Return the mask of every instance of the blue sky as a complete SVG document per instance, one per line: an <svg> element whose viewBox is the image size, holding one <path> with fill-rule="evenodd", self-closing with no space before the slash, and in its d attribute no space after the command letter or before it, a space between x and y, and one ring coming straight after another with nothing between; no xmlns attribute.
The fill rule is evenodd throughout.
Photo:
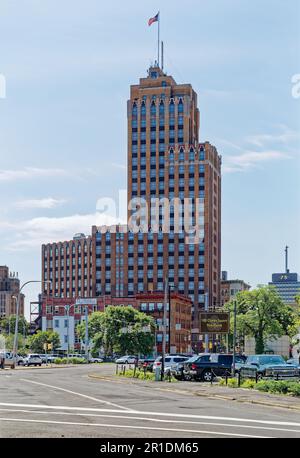
<svg viewBox="0 0 300 458"><path fill-rule="evenodd" d="M141 1L57 0L0 0L0 73L6 78L6 99L0 99L0 264L8 264L13 271L18 271L22 281L40 278L40 246L42 242L71 238L75 232L87 232L96 219L96 200L105 196L117 197L119 189L126 189L126 165L127 143L126 104L130 85L138 82L156 56L156 24L148 28L147 19L161 10L161 35L165 42L165 70L180 83L190 82L197 92L201 117L200 139L214 144L223 158L222 268L229 271L230 277L239 277L254 285L269 282L272 272L281 271L284 266L283 250L287 243L290 247L290 269L300 273L300 195L299 184L300 162L300 100L292 97L292 76L300 73L300 5L298 0L187 0ZM39 287L34 285L26 290L28 301L35 299Z"/></svg>

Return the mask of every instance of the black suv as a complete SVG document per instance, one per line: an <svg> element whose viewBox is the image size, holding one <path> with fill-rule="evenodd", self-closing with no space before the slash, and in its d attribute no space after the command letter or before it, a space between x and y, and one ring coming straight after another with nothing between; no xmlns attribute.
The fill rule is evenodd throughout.
<svg viewBox="0 0 300 458"><path fill-rule="evenodd" d="M205 358L205 361L201 358L195 361L189 361L184 364L184 368L183 372L185 376L192 378L196 380L200 380L209 382L212 381L215 376L223 376L231 374L233 359L233 354L210 354L209 358ZM240 355L236 355L235 359L236 363L244 363L246 358Z"/></svg>

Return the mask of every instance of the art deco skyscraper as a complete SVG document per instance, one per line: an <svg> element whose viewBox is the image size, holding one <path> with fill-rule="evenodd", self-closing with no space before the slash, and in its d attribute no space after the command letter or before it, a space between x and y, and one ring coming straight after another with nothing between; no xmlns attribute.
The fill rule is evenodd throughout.
<svg viewBox="0 0 300 458"><path fill-rule="evenodd" d="M172 76L166 75L158 66L150 67L147 78L141 78L138 85L132 85L127 108L128 116L128 202L139 197L144 198L151 210L150 200L156 198L181 199L189 199L190 222L199 226L200 232L199 243L188 243L184 233L177 233L174 209L171 204L170 219L170 231L159 235L158 243L154 242L157 235L150 235L151 246L149 263L149 236L144 236L144 267L150 271L150 282L154 283L154 290L161 286L166 274L176 290L191 297L194 303L194 327L198 327L198 311L203 308L206 294L210 306L218 306L220 300L221 236L221 159L214 147L208 143L199 143L200 114L197 104L197 95L190 84L177 84ZM164 219L161 210L159 222L162 226ZM150 215L146 222L150 227L152 222ZM128 211L128 216L132 216L132 211Z"/></svg>

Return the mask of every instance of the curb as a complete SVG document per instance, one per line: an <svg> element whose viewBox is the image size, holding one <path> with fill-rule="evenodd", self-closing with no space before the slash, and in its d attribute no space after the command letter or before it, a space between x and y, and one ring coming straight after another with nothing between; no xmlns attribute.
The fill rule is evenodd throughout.
<svg viewBox="0 0 300 458"><path fill-rule="evenodd" d="M244 399L231 396L220 395L211 393L195 392L187 390L171 389L173 388L154 387L152 386L150 387L160 391L167 391L177 393L184 395L189 395L193 396L204 397L212 399L218 399L228 401L236 401L236 402L253 404L286 409L300 411L300 405L298 406L287 405L278 403L264 401L258 400ZM88 377L95 379L103 380L113 382L117 382L117 380L113 378L109 378L104 376L100 376L93 374L88 374ZM123 378L128 382L132 384L138 384L139 382L134 381L127 378Z"/></svg>
<svg viewBox="0 0 300 458"><path fill-rule="evenodd" d="M39 367L35 367L19 366L16 368L10 370L18 370L16 371L23 370L27 370L32 369L37 370L54 369L60 369L69 368L77 366L77 365L56 365L49 366L51 365L45 366L46 365Z"/></svg>

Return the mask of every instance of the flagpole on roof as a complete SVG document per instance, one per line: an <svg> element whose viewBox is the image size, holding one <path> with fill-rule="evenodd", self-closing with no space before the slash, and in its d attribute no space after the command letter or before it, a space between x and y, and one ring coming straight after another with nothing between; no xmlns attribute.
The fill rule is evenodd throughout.
<svg viewBox="0 0 300 458"><path fill-rule="evenodd" d="M160 66L160 10L158 13L158 66Z"/></svg>

